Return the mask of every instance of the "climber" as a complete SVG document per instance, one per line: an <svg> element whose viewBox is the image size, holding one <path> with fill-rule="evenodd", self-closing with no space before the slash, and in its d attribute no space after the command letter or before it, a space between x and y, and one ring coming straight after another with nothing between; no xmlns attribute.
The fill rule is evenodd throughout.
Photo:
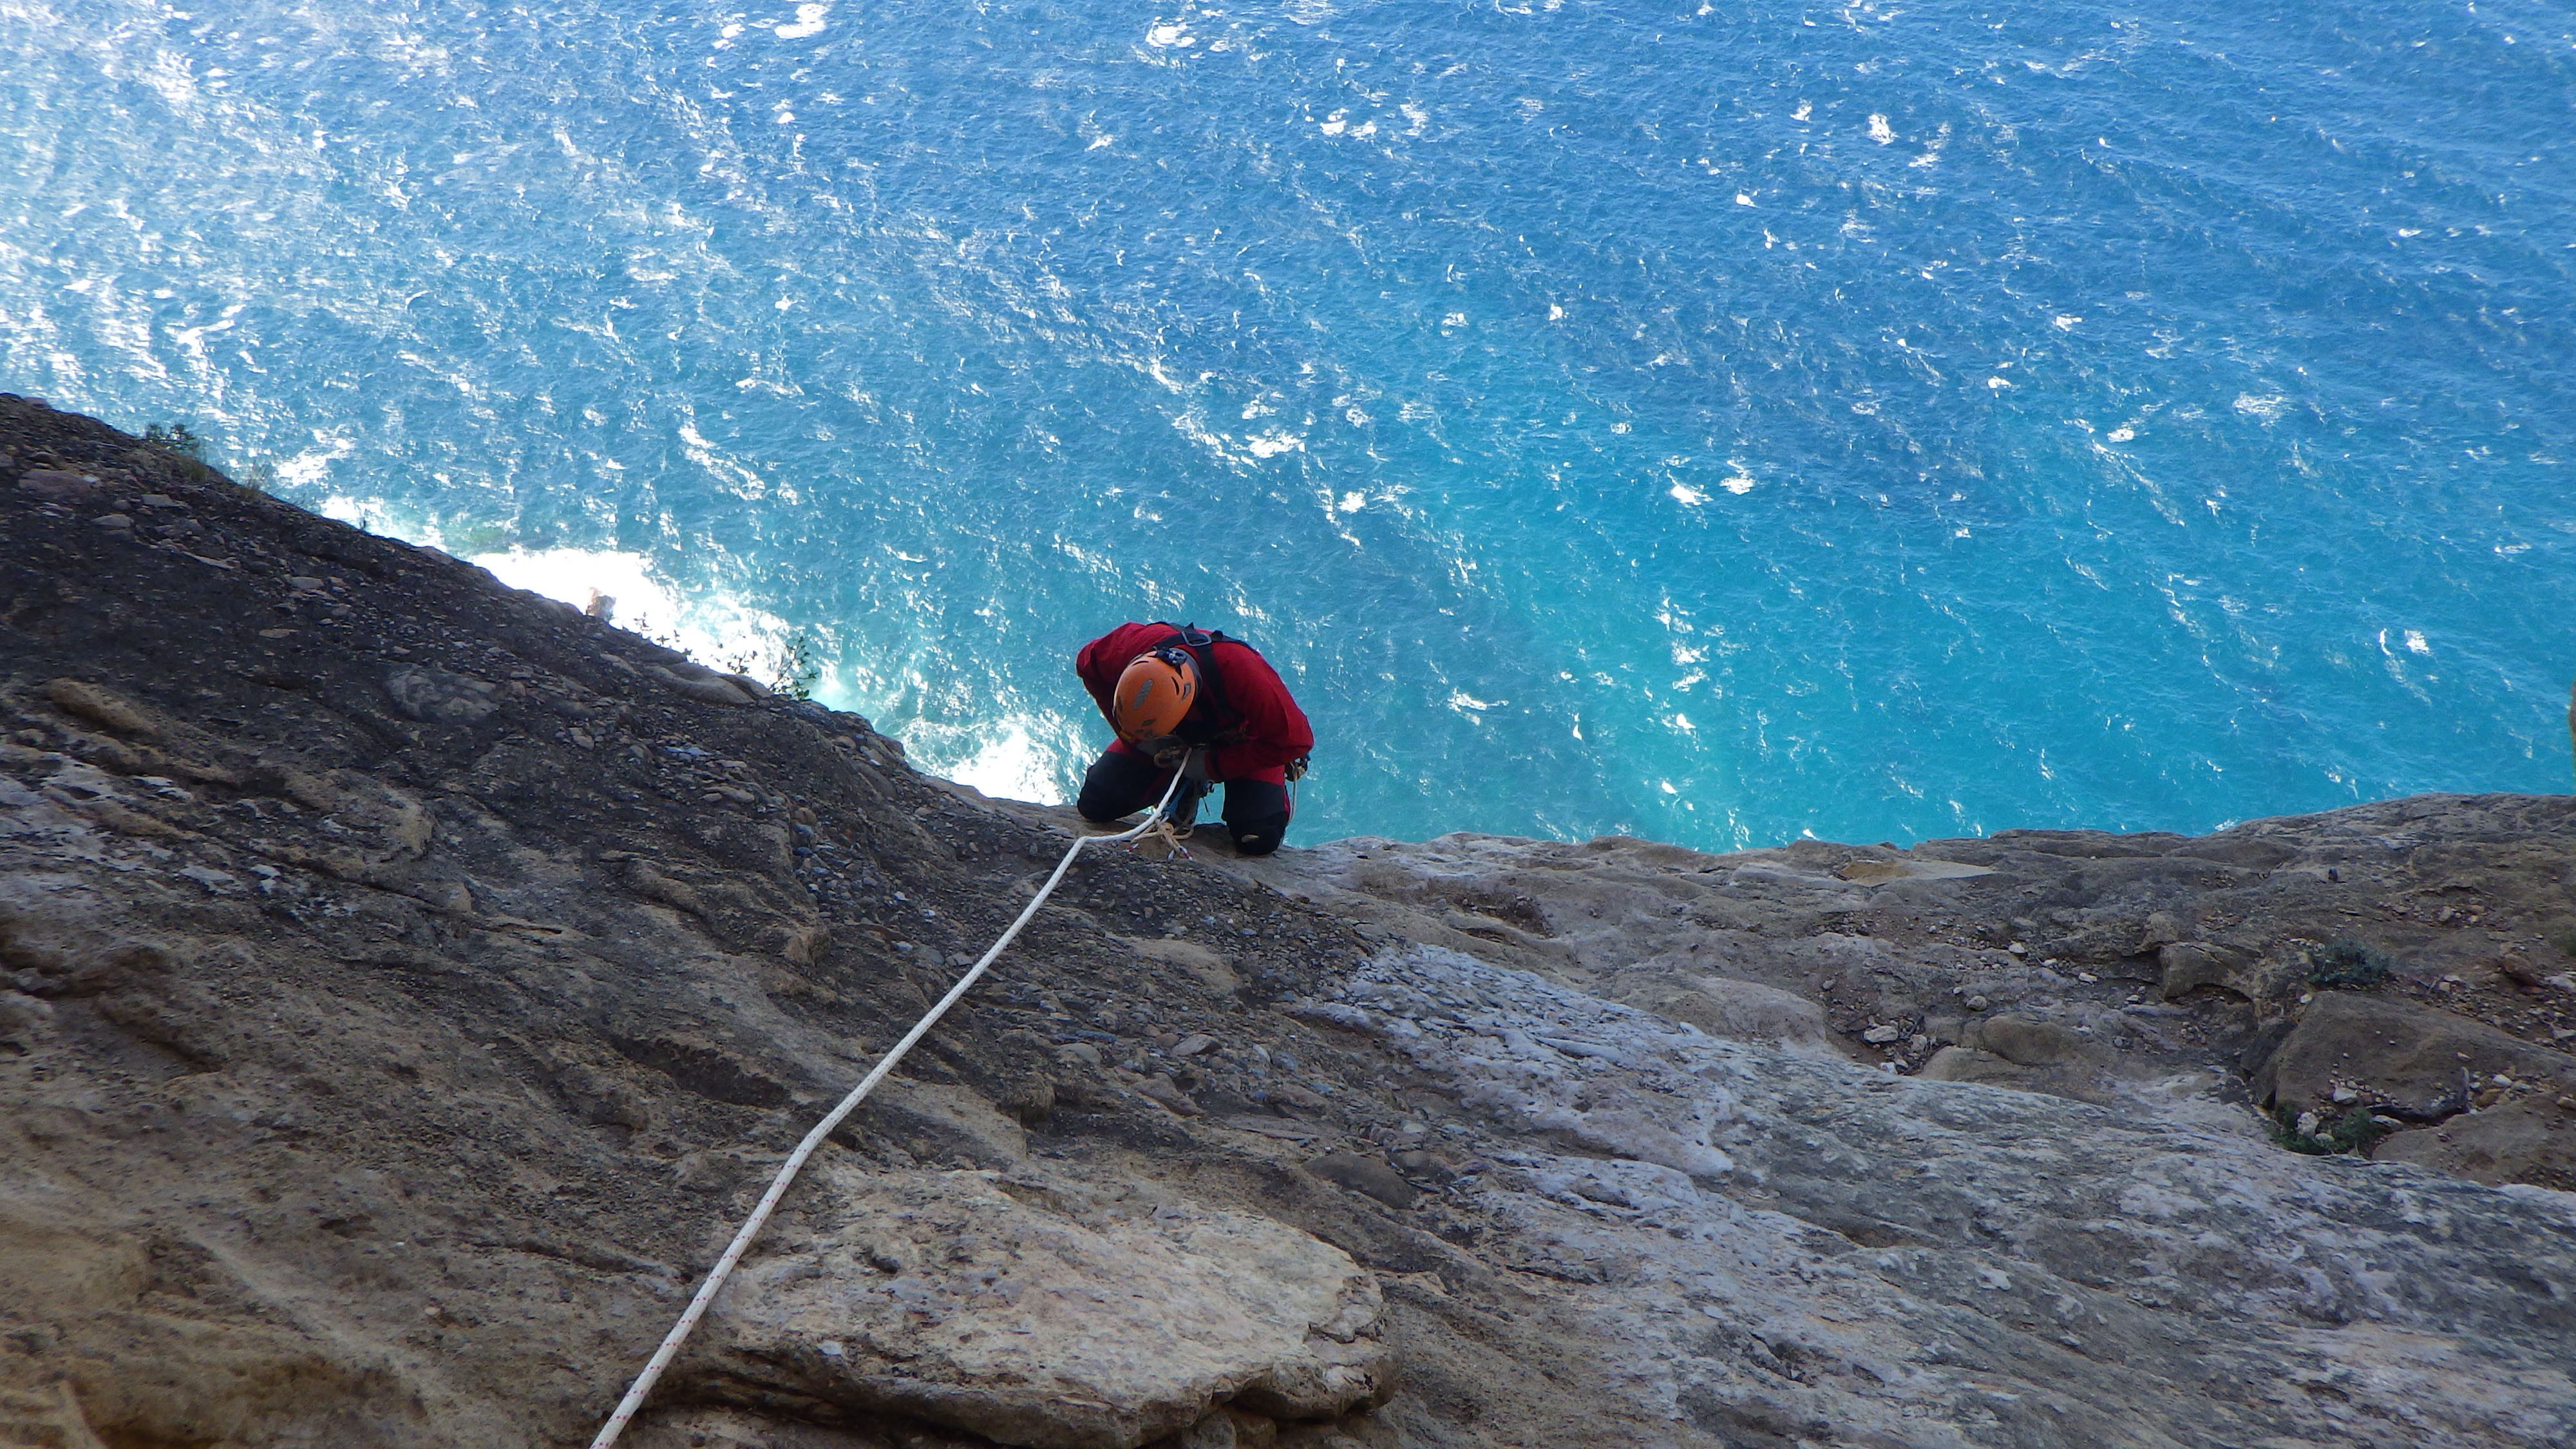
<svg viewBox="0 0 2576 1449"><path fill-rule="evenodd" d="M1309 722L1272 666L1248 644L1217 632L1162 623L1130 622L1083 646L1075 660L1078 674L1119 737L1089 768L1076 805L1085 819L1105 823L1150 806L1162 797L1176 768L1190 773L1175 800L1175 823L1185 827L1194 819L1198 798L1217 783L1226 786L1223 816L1239 855L1260 856L1278 849L1293 812L1289 783L1302 775L1314 740Z"/></svg>

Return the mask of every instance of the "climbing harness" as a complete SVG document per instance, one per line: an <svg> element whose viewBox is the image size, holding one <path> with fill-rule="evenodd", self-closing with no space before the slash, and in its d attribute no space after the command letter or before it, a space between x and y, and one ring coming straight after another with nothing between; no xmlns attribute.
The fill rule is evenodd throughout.
<svg viewBox="0 0 2576 1449"><path fill-rule="evenodd" d="M1171 808L1159 805L1139 834L1127 844L1127 852L1133 856L1148 835L1160 838L1165 846L1164 862L1189 859L1193 856L1184 843L1195 831L1195 819L1189 824L1178 823ZM1203 751L1192 748L1175 772L1175 785L1190 783L1195 791L1191 804L1203 798L1208 788L1198 769ZM1164 800L1170 802L1176 798L1177 790L1168 786Z"/></svg>
<svg viewBox="0 0 2576 1449"><path fill-rule="evenodd" d="M807 1160L900 1061L972 987L1042 907L1086 845L1130 842L1157 830L1185 857L1170 829L1169 808L1186 772L1175 770L1172 784L1144 823L1116 835L1077 837L1034 897L983 956L823 1119L812 1128L785 1161L758 1203L591 1444L591 1449L611 1449L719 1292Z"/></svg>

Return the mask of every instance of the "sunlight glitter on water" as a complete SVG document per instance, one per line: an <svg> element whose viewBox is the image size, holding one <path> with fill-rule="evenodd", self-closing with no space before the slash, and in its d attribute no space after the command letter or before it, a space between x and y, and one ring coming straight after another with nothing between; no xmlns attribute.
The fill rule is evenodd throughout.
<svg viewBox="0 0 2576 1449"><path fill-rule="evenodd" d="M1833 23L1772 0L1716 11L1260 2L1167 15L1075 9L1033 29L1006 13L910 1L720 13L670 0L545 0L499 10L245 1L220 22L127 0L1 11L0 383L135 427L185 419L293 500L485 558L578 605L592 587L715 665L811 640L823 698L884 722L922 761L1010 794L1063 796L1104 736L1066 661L1118 619L1172 616L1252 635L1294 684L1320 735L1302 818L1316 833L1629 832L1718 847L1821 835L1902 840L2013 824L2182 829L2420 789L2565 788L2566 618L2576 617L2576 329L2566 308L2576 153L2530 139L2576 83L2576 53L2482 7L2358 0L2326 18L2188 0L2146 18L2053 0L1990 14L1862 6Z"/></svg>

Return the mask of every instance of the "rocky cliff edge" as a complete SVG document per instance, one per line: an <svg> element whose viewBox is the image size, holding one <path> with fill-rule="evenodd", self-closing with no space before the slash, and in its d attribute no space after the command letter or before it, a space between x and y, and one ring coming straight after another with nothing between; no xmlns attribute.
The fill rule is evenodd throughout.
<svg viewBox="0 0 2576 1449"><path fill-rule="evenodd" d="M820 1156L627 1442L642 1446L1853 1445L2525 1445L2576 1440L2576 1160L2575 801L2490 795L2398 801L2193 837L2024 832L1900 849L1821 844L1712 856L1638 841L1356 840L1244 862L1203 837L1186 860L1088 856L996 974ZM64 1447L584 1443L790 1145L1023 903L1078 823L921 776L864 719L773 696L448 558L318 519L91 420L0 398L0 1443Z"/></svg>

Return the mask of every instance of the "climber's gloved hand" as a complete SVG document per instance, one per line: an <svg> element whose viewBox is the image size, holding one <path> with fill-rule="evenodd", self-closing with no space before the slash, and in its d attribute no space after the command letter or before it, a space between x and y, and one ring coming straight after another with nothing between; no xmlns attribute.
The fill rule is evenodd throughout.
<svg viewBox="0 0 2576 1449"><path fill-rule="evenodd" d="M1176 735L1164 735L1150 741L1144 746L1158 767L1168 769L1180 767L1191 752L1189 743Z"/></svg>

